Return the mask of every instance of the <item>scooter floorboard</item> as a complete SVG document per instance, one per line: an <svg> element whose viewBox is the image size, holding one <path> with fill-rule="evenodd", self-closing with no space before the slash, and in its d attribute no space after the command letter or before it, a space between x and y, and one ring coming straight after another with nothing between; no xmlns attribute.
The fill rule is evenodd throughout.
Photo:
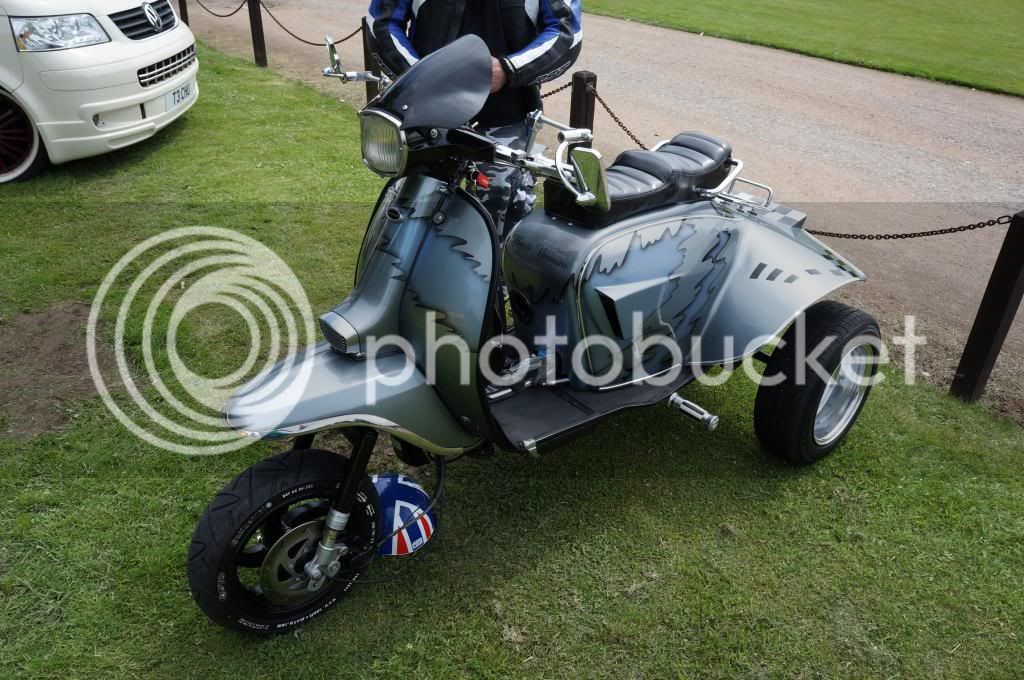
<svg viewBox="0 0 1024 680"><path fill-rule="evenodd" d="M637 384L603 391L591 390L573 390L566 385L531 387L491 406L491 413L509 440L521 450L533 452L554 447L570 439L584 434L603 419L621 410L652 405L667 398L693 380L694 376L687 371L666 387Z"/></svg>

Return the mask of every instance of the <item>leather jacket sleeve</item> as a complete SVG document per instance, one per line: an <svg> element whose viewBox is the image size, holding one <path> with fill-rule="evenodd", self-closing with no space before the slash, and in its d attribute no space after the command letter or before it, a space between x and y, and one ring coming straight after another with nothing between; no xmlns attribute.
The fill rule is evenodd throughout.
<svg viewBox="0 0 1024 680"><path fill-rule="evenodd" d="M555 79L571 67L578 57L582 47L581 2L577 0L539 0L538 37L522 50L500 59L508 77L510 87L529 87Z"/></svg>
<svg viewBox="0 0 1024 680"><path fill-rule="evenodd" d="M372 0L368 14L368 21L375 41L379 49L377 53L384 63L383 65L395 75L399 75L415 63L419 58L408 37L407 32L410 19L410 7L412 0Z"/></svg>

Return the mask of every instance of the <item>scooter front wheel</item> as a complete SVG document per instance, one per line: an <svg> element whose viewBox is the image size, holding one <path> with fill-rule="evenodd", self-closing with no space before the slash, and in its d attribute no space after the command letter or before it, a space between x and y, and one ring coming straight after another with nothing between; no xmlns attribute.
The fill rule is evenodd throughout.
<svg viewBox="0 0 1024 680"><path fill-rule="evenodd" d="M233 480L212 500L195 528L188 558L188 581L195 601L211 620L226 627L266 635L286 632L327 611L351 590L374 556L379 533L379 497L370 479L365 476L360 481L348 525L339 538L349 550L340 573L314 590L303 568L315 554L324 529L324 520L344 478L349 460L337 454L320 450L291 451L258 462Z"/></svg>

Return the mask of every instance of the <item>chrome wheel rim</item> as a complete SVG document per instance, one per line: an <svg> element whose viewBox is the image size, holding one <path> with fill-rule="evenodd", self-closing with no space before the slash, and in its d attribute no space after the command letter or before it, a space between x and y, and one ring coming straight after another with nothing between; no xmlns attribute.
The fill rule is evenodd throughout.
<svg viewBox="0 0 1024 680"><path fill-rule="evenodd" d="M869 343L863 343L854 347L846 353L826 385L818 404L814 424L814 442L821 447L831 445L843 435L857 415L868 391L868 382L874 365L875 348Z"/></svg>
<svg viewBox="0 0 1024 680"><path fill-rule="evenodd" d="M27 114L8 96L0 92L0 184L15 179L31 165L39 151L39 136Z"/></svg>

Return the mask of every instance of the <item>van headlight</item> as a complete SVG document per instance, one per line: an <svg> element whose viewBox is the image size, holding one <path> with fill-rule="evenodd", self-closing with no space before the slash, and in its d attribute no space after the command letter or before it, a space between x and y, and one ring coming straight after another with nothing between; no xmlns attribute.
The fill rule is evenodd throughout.
<svg viewBox="0 0 1024 680"><path fill-rule="evenodd" d="M407 140L401 128L401 121L386 113L376 110L365 110L360 113L362 157L365 165L374 172L385 177L395 177L401 175L405 168L408 152Z"/></svg>
<svg viewBox="0 0 1024 680"><path fill-rule="evenodd" d="M21 52L36 51L47 51L67 49L109 42L109 36L95 18L89 14L73 14L58 16L36 17L11 17L10 21L17 48Z"/></svg>

